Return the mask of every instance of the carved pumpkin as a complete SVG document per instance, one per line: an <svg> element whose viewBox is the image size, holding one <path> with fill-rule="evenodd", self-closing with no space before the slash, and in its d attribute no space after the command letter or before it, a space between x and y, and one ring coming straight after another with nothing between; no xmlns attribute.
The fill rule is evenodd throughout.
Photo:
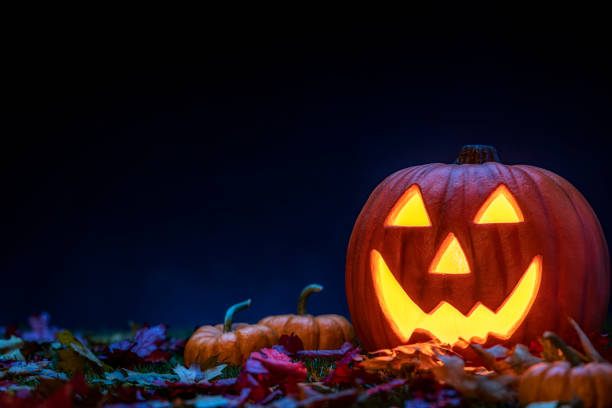
<svg viewBox="0 0 612 408"><path fill-rule="evenodd" d="M217 361L239 365L246 361L251 352L277 344L279 336L271 328L261 325L251 325L243 323L231 325L235 313L250 306L251 299L232 306L227 310L223 324L202 326L195 331L185 346L184 357L185 366L190 367L193 363L202 364L212 357L217 355Z"/></svg>
<svg viewBox="0 0 612 408"><path fill-rule="evenodd" d="M316 284L312 284L305 287L301 293L298 300L297 315L290 314L286 315L271 316L261 319L258 324L269 326L273 329L280 335L288 335L295 334L301 339L306 350L327 349L339 349L343 343L354 339L354 333L352 325L343 316L332 314L314 316L306 313L306 303L310 294L321 291L323 287Z"/></svg>
<svg viewBox="0 0 612 408"><path fill-rule="evenodd" d="M499 163L494 148L487 146L465 146L455 164L429 164L403 169L387 177L372 193L356 221L347 252L346 287L349 310L358 337L367 349L372 350L433 338L454 346L465 347L464 340L483 344L527 342L549 329L564 336L568 331L567 315L573 318L589 331L600 331L606 314L610 283L608 250L600 224L586 200L569 182L550 171L527 165L506 165Z"/></svg>

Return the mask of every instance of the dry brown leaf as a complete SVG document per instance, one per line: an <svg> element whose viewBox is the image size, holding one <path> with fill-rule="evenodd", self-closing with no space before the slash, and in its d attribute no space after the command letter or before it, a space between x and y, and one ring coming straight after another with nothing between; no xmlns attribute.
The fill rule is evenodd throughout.
<svg viewBox="0 0 612 408"><path fill-rule="evenodd" d="M413 368L426 370L439 365L438 355L453 355L455 354L450 348L432 340L432 341L399 346L392 349L383 349L371 353L371 358L365 359L358 364L367 371L374 372L381 370L387 370L397 374L407 368Z"/></svg>
<svg viewBox="0 0 612 408"><path fill-rule="evenodd" d="M508 375L498 375L494 374L485 376L469 373L465 371L465 363L459 356L447 356L439 355L442 365L432 368L433 373L439 381L442 381L458 390L465 396L479 399L484 401L493 402L514 400L516 396L516 392L512 386L517 380L516 376Z"/></svg>
<svg viewBox="0 0 612 408"><path fill-rule="evenodd" d="M530 367L535 364L542 362L542 360L536 357L531 354L526 346L521 344L517 344L514 348L509 356L504 360L509 366L516 374L520 375Z"/></svg>
<svg viewBox="0 0 612 408"><path fill-rule="evenodd" d="M526 346L520 344L514 347L514 348L506 358L502 360L499 356L506 356L507 353L496 352L491 349L485 349L476 343L470 346L482 359L486 368L498 374L517 376L521 375L526 369L533 365L542 361L542 360L532 355Z"/></svg>

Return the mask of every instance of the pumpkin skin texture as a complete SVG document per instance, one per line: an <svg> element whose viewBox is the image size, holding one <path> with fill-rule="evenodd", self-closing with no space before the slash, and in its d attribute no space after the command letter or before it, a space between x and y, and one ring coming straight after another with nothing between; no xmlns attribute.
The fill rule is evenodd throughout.
<svg viewBox="0 0 612 408"><path fill-rule="evenodd" d="M235 312L250 305L250 300L229 307L224 324L202 326L195 331L186 344L184 354L185 366L189 367L193 364L202 364L213 356L218 355L217 361L231 363L235 365L240 365L246 361L250 353L273 345L278 343L278 335L267 326L242 323L232 325L231 321Z"/></svg>
<svg viewBox="0 0 612 408"><path fill-rule="evenodd" d="M383 270L397 282L394 287L398 300L410 299L431 322L438 308L457 309L448 314L460 320L487 309L487 313L501 311L534 265L534 279L528 304L512 313L513 322L504 333L491 332L472 336L464 329L460 338L482 344L527 344L548 329L566 337L571 330L566 317L572 317L588 332L600 331L606 316L610 282L609 256L605 237L596 216L584 197L565 179L547 170L527 165L505 165L498 162L494 149L482 146L465 146L456 164L435 163L407 168L390 175L373 191L356 221L348 247L345 280L348 305L357 336L368 351L439 337L431 324L426 329L416 325L414 330L404 330L392 317L402 313L389 308L392 303L379 297L381 286L375 265L384 265ZM506 207L514 210L514 219L501 222L479 222L487 217L485 209L499 188ZM397 225L406 223L397 207L412 190L418 194L426 215L409 220L414 226ZM439 271L434 265L444 265L444 260L455 263L453 256L447 257L445 248L459 248L456 252L462 260L452 272ZM489 329L477 326L486 320L474 318L471 324L480 331ZM449 336L451 345L464 347L465 343ZM453 320L437 321L440 327L453 325Z"/></svg>
<svg viewBox="0 0 612 408"><path fill-rule="evenodd" d="M543 401L568 401L575 397L581 398L584 408L603 408L612 407L612 364L594 362L573 367L566 361L558 361L553 363L539 363L531 367L522 375L519 385L519 399L522 404Z"/></svg>
<svg viewBox="0 0 612 408"><path fill-rule="evenodd" d="M273 329L280 335L288 335L295 334L300 338L305 350L312 350L339 349L345 342L354 340L354 333L352 325L343 316L330 314L315 316L306 313L305 303L310 293L322 291L323 287L319 285L313 284L306 287L302 292L298 301L298 314L290 314L266 317L260 320L258 324L267 326Z"/></svg>

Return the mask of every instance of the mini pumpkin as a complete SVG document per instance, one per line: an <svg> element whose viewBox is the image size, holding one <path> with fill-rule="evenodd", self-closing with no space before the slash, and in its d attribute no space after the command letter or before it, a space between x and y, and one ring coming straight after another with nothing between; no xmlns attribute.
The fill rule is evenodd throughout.
<svg viewBox="0 0 612 408"><path fill-rule="evenodd" d="M320 285L312 284L305 287L298 298L297 314L291 314L272 316L266 317L260 320L259 324L268 326L273 329L280 335L287 335L296 334L302 341L305 349L309 350L324 349L339 349L343 343L354 339L354 333L352 325L342 316L334 314L330 314L315 316L306 313L306 304L307 300L312 293L319 292L324 288Z"/></svg>
<svg viewBox="0 0 612 408"><path fill-rule="evenodd" d="M567 361L544 362L531 366L521 377L519 385L519 399L522 404L528 404L532 402L551 401L569 401L575 398L580 398L583 408L607 408L612 407L612 365L604 360L597 352L588 339L576 324L572 321L579 335L586 353L587 358L590 362L583 364L582 359L578 353L567 345L561 338L553 333L547 333L543 336L550 341L561 350Z"/></svg>
<svg viewBox="0 0 612 408"><path fill-rule="evenodd" d="M527 165L507 165L500 163L495 149L490 146L464 146L455 164L433 163L402 169L387 177L370 195L355 224L348 247L345 279L348 305L357 336L369 351L435 338L452 346L465 347L466 341L482 344L505 343L509 344L526 343L549 329L565 336L569 330L565 316L574 317L586 331L601 331L607 311L610 283L609 255L604 234L595 214L582 194L565 179L547 170Z"/></svg>
<svg viewBox="0 0 612 408"><path fill-rule="evenodd" d="M246 361L250 353L273 345L278 343L278 334L268 326L256 324L252 325L244 323L232 324L235 313L250 306L251 300L249 299L243 302L236 304L228 308L223 324L202 326L195 331L186 344L184 354L185 366L189 367L193 364L203 364L213 356L217 356L217 361L239 365Z"/></svg>

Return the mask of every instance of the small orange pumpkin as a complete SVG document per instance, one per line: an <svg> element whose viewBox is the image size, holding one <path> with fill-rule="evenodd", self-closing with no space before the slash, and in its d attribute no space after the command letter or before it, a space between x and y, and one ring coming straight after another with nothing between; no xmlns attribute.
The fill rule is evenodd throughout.
<svg viewBox="0 0 612 408"><path fill-rule="evenodd" d="M353 328L346 318L342 316L334 314L330 314L315 316L306 313L306 302L311 293L323 291L322 285L312 284L305 287L302 291L298 300L297 315L291 314L264 317L257 324L265 325L273 329L280 335L287 335L296 334L302 341L305 349L309 350L324 349L339 349L344 342L353 340L355 336Z"/></svg>
<svg viewBox="0 0 612 408"><path fill-rule="evenodd" d="M519 385L519 399L522 404L543 401L568 401L574 398L579 398L582 402L584 408L608 408L612 406L612 364L605 361L592 345L587 337L572 319L571 323L577 331L588 359L593 361L582 365L582 358L575 350L570 347L559 337L553 333L547 332L543 336L561 350L567 361L555 361L551 363L545 362L536 364L530 367L521 377Z"/></svg>
<svg viewBox="0 0 612 408"><path fill-rule="evenodd" d="M246 361L251 352L277 344L279 335L269 327L259 324L253 325L242 323L231 325L235 313L250 306L251 299L232 306L227 310L223 324L202 326L196 330L186 344L184 354L185 366L190 367L193 363L203 364L213 356L217 356L217 361L239 365Z"/></svg>
<svg viewBox="0 0 612 408"><path fill-rule="evenodd" d="M519 397L522 403L541 401L568 401L575 397L581 398L584 408L594 407L603 408L612 407L612 364L592 362L584 365L572 366L568 361L557 361L552 363L539 363L529 368L521 378L519 389L520 389Z"/></svg>

